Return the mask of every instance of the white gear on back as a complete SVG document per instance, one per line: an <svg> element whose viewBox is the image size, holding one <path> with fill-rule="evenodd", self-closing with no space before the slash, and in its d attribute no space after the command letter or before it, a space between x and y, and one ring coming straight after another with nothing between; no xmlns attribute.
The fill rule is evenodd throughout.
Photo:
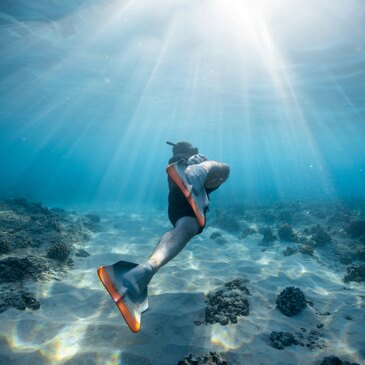
<svg viewBox="0 0 365 365"><path fill-rule="evenodd" d="M199 153L192 156L187 160L187 164L190 165L198 164L208 160L208 158L202 154L200 153Z"/></svg>

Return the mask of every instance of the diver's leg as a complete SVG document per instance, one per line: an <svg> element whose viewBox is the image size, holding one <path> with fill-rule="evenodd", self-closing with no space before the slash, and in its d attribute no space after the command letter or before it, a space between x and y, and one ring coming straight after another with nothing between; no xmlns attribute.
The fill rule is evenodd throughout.
<svg viewBox="0 0 365 365"><path fill-rule="evenodd" d="M129 292L135 296L137 296L144 291L155 273L164 265L174 258L185 246L199 231L199 226L197 220L193 217L182 217L177 222L174 228L163 235L157 244L148 260L132 269L123 275L123 281L124 287L128 288Z"/></svg>
<svg viewBox="0 0 365 365"><path fill-rule="evenodd" d="M199 231L199 226L197 221L194 217L186 216L188 217L183 217L178 220L174 228L163 235L156 246L147 262L152 267L154 272L156 272L164 265L176 256L185 246Z"/></svg>

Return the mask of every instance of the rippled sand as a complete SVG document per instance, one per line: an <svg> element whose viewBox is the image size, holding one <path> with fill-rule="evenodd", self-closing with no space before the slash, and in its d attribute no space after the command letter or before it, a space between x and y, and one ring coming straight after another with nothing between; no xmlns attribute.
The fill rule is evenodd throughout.
<svg viewBox="0 0 365 365"><path fill-rule="evenodd" d="M220 230L227 243L219 243L209 238L212 232L219 230L208 225L204 232L189 243L183 252L161 270L153 279L149 287L149 310L143 314L140 333L131 333L119 312L97 277L96 270L98 266L111 264L121 259L138 262L148 257L162 233L170 228L164 212L151 211L143 215L137 214L128 215L124 212L109 212L101 214L103 230L92 237L85 247L91 256L84 258L74 257L75 265L64 280L49 282L39 288L38 296L41 306L38 311L10 309L0 314L0 364L67 364L174 365L190 352L199 355L212 351L220 352L229 365L258 364L319 364L324 356L333 354L360 364L365 362L365 310L365 285L356 283L345 284L337 263L332 265L319 252L313 257L300 254L286 257L281 253L285 246L277 241L265 246L261 244L262 235L256 234L242 239ZM240 317L237 324L221 325L195 325L194 321L205 321L205 294L219 289L225 282L238 278L248 279L247 286L253 294L248 298L250 305L250 314L246 317ZM308 331L323 323L321 330L325 348L312 350L299 346L290 346L280 351L268 346L267 338L271 331L299 332L303 327ZM290 318L283 315L276 308L275 301L280 291L290 285L300 287L313 304L298 315Z"/></svg>

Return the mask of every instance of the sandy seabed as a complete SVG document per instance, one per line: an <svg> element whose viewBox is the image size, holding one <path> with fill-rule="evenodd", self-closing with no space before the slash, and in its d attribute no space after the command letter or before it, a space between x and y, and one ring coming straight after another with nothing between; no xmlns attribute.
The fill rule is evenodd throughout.
<svg viewBox="0 0 365 365"><path fill-rule="evenodd" d="M201 356L212 351L219 353L228 365L263 364L320 364L325 356L334 355L351 363L365 364L365 290L363 282L345 281L346 265L334 253L338 247L356 239L346 234L346 223L336 222L327 230L332 236L332 243L313 244L314 250L309 254L298 250L298 242L287 242L278 236L279 223L272 217L258 215L258 208L250 213L242 209L240 214L232 211L236 225L225 226L230 220L230 216L209 212L207 226L203 233L192 240L181 253L155 276L149 286L149 309L142 315L141 330L136 335L130 331L96 274L96 269L101 265L108 265L120 260L142 262L149 256L161 234L171 228L164 211L149 211L142 214L111 210L96 211L101 219L82 246L90 255L86 257L72 256L73 266L60 278L44 280L32 288L40 306L38 310L9 308L0 313L0 364L27 365L64 364L175 365L190 353ZM247 297L250 315L237 317L237 323L206 323L207 294L216 292L236 278L244 281L251 294ZM289 317L281 313L276 306L277 295L289 285L302 289L309 304L298 314ZM290 332L303 339L304 345L291 345L279 350L271 345L269 338L272 331ZM307 217L311 214L306 206L307 220L291 220L292 230L298 234L308 227L328 221L328 215ZM274 238L263 241L262 227L271 227ZM355 217L350 215L349 220L361 219L361 212ZM345 254L350 263L358 259ZM282 254L287 247L292 248L290 254Z"/></svg>

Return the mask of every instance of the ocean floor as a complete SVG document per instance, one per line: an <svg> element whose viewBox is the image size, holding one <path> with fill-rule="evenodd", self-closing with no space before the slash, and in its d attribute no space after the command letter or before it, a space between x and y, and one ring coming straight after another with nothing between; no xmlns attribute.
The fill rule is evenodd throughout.
<svg viewBox="0 0 365 365"><path fill-rule="evenodd" d="M170 228L165 211L151 210L143 212L105 209L66 211L57 208L51 209L19 199L0 201L0 364L26 365L59 364L145 365L214 364L240 365L253 364L365 364L365 202L336 202L278 203L270 205L239 205L224 209L213 209L208 213L207 226L203 233L193 239L177 257L160 270L149 285L149 309L142 315L141 330L136 334L131 332L97 276L96 270L101 265L109 265L119 260L142 262L148 257L161 235Z"/></svg>

